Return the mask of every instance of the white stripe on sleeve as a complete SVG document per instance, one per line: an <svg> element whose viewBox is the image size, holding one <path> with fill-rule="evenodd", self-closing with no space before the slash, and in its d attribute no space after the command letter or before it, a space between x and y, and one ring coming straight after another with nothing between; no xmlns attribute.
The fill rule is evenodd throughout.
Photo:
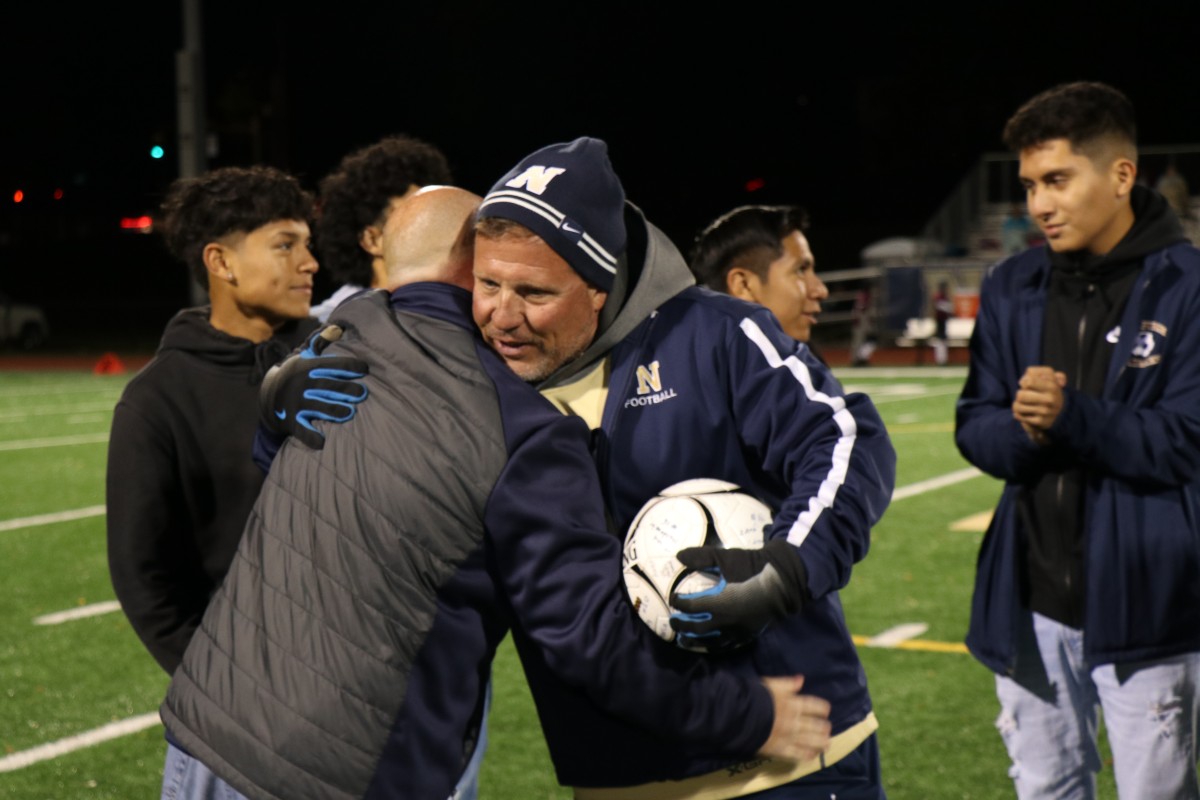
<svg viewBox="0 0 1200 800"><path fill-rule="evenodd" d="M744 318L740 325L741 330L759 349L771 367L787 369L802 387L808 400L829 406L841 434L833 450L831 465L816 494L810 498L808 508L799 515L788 532L787 540L794 546L799 546L804 542L823 511L832 506L838 491L845 481L848 470L850 458L857 436L857 423L842 397L827 395L815 389L808 367L792 353L783 359L768 338L752 319Z"/></svg>

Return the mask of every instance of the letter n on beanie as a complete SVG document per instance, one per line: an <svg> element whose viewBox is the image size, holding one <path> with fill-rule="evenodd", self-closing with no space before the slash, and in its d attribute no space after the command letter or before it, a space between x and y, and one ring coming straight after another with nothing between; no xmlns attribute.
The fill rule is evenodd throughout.
<svg viewBox="0 0 1200 800"><path fill-rule="evenodd" d="M492 187L479 207L478 218L503 218L519 223L537 234L584 279L607 293L612 289L618 259L625 249L626 237L623 214L625 196L622 186L609 161L606 143L596 138L582 137L571 142L547 146L526 157Z"/></svg>

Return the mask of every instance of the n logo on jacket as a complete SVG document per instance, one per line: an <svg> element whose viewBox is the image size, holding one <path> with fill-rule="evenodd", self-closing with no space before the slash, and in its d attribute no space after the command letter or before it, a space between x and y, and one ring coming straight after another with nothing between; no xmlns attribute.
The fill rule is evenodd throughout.
<svg viewBox="0 0 1200 800"><path fill-rule="evenodd" d="M661 391L662 389L662 384L659 370L661 362L655 361L648 366L638 365L636 369L636 375L638 383L637 393L639 396Z"/></svg>

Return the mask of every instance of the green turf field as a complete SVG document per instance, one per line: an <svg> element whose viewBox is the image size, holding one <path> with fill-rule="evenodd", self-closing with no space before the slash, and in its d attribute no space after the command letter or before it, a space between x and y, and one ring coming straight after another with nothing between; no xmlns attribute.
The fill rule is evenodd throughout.
<svg viewBox="0 0 1200 800"><path fill-rule="evenodd" d="M0 560L5 596L0 618L0 797L27 800L158 798L164 749L161 726L152 718L168 682L116 610L106 568L103 507L106 442L113 406L127 378L74 373L0 373ZM924 482L968 469L952 442L953 409L962 374L910 369L892 372L844 370L840 373L849 390L870 392L889 427L899 455L898 496L874 532L871 553L856 570L843 599L851 630L859 637L878 715L885 782L890 798L1012 798L1004 750L992 724L997 712L990 675L961 649L981 520L997 500L1000 485L988 477L970 477L936 489ZM483 800L571 797L556 783L514 652L506 643L495 664L495 695L481 789ZM882 647L869 640L903 625L927 626L915 637ZM73 610L100 613L53 624L37 624L38 617ZM102 738L114 723L126 722L133 732L113 731L108 739L81 747L73 737ZM1101 775L1101 797L1116 798L1108 763ZM63 752L44 752L58 744Z"/></svg>

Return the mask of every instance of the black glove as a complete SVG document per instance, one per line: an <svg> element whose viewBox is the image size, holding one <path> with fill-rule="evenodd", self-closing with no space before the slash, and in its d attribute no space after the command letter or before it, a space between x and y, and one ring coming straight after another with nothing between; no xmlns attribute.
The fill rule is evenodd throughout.
<svg viewBox="0 0 1200 800"><path fill-rule="evenodd" d="M677 634L677 643L687 648L718 652L735 648L753 639L770 623L794 614L801 609L807 596L807 579L806 570L797 550L784 539L773 539L760 549L742 549L707 546L687 548L677 554L678 560L690 569L705 572L718 579L718 584L704 591L687 594L672 593L669 602L679 612L671 614L671 625Z"/></svg>
<svg viewBox="0 0 1200 800"><path fill-rule="evenodd" d="M322 449L325 436L312 424L316 419L339 423L346 422L356 415L356 404L367 398L368 388L358 381L368 373L366 362L353 357L321 355L328 344L341 338L342 328L330 324L314 333L303 348L269 370L260 388L259 400L262 426L276 437L293 436L312 449Z"/></svg>

